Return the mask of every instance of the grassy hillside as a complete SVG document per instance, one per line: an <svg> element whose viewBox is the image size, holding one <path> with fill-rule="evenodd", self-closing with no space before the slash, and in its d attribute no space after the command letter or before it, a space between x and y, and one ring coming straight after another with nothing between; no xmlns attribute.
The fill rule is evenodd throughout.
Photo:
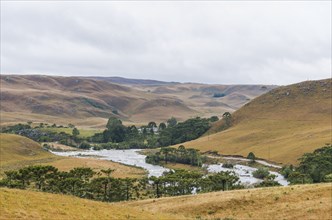
<svg viewBox="0 0 332 220"><path fill-rule="evenodd" d="M160 198L137 201L114 203L105 203L82 199L76 197L23 190L0 188L0 219L15 219L19 218L28 219L279 219L331 219L332 209L331 205L332 201L331 195L332 191L331 183L327 184L303 185L284 187L263 188L255 189L208 193L204 194L185 196Z"/></svg>
<svg viewBox="0 0 332 220"><path fill-rule="evenodd" d="M188 218L193 219L279 219L331 219L332 213L332 199L331 195L332 191L332 186L330 182L329 184L306 185L300 185L284 187L263 188L210 193L196 195L164 198L156 200L151 199L127 203L122 203L123 206L138 207L144 210L148 210L157 213L173 213L177 215L183 215Z"/></svg>
<svg viewBox="0 0 332 220"><path fill-rule="evenodd" d="M89 220L96 219L169 219L181 219L181 217L169 214L165 214L159 213L157 214L137 208L125 207L115 204L105 203L82 199L76 197L64 195L60 195L22 190L7 189L1 188L0 191L0 219L55 219L85 219Z"/></svg>
<svg viewBox="0 0 332 220"><path fill-rule="evenodd" d="M234 123L232 127L227 130L213 134L221 126L221 122L217 123L208 133L205 137L184 144L187 147L194 147L203 151L212 150L217 150L220 154L246 156L250 152L254 152L256 156L281 163L296 163L298 158L305 152L310 152L331 142L331 115L332 110L331 83L331 79L316 81L309 81L297 84L277 88L251 101L233 114Z"/></svg>
<svg viewBox="0 0 332 220"><path fill-rule="evenodd" d="M46 151L41 148L40 144L29 139L18 135L8 134L0 134L0 161L1 169L6 169L6 168L18 166L20 164L27 164L39 162L46 162L55 160L56 156Z"/></svg>
<svg viewBox="0 0 332 220"><path fill-rule="evenodd" d="M0 75L1 92L0 113L2 117L0 125L4 125L12 123L32 121L37 123L42 122L61 124L65 125L71 123L81 127L93 127L97 128L104 127L106 118L116 116L129 123L147 123L151 121L162 122L173 116L180 120L185 120L190 117L201 116L221 115L225 111L234 111L251 99L270 90L273 86L263 87L259 85L223 85L185 84L176 83L157 85L143 84L134 84L119 85L102 78L96 80L83 77L67 77L45 76L37 75L27 76ZM213 98L213 93L222 93L226 96L219 98Z"/></svg>
<svg viewBox="0 0 332 220"><path fill-rule="evenodd" d="M27 165L42 164L46 165L47 164L57 167L60 170L67 171L76 167L90 167L96 171L109 168L116 170L112 175L119 178L126 177L140 177L145 175L147 173L142 169L138 168L124 165L117 163L109 161L95 159L89 158L76 158L62 157L54 155L46 151L41 148L40 144L29 139L18 135L8 134L0 134L0 175L3 175L3 172L7 170L17 169Z"/></svg>

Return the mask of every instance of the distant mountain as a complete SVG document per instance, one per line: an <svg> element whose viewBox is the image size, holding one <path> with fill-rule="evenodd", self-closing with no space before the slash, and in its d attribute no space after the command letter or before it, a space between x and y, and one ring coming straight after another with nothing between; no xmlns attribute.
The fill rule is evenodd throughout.
<svg viewBox="0 0 332 220"><path fill-rule="evenodd" d="M126 85L143 85L147 86L152 85L167 85L180 84L177 82L169 82L161 81L146 79L134 79L119 77L86 77L88 78L96 80L100 80L107 81L113 83L121 84Z"/></svg>
<svg viewBox="0 0 332 220"><path fill-rule="evenodd" d="M191 117L209 117L213 115L221 116L225 111L233 112L252 99L272 89L276 86L256 85L214 85L183 83L171 83L160 85L152 84L160 81L148 80L138 80L141 84L126 85L110 82L108 78L98 77L94 79L83 77L65 77L34 75L0 75L1 89L0 103L2 120L1 124L31 121L64 124L72 123L80 126L97 127L104 127L108 117L113 116L118 117L126 123L147 123L151 121L161 122L173 117L179 120L185 120ZM216 93L222 93L222 97L215 97ZM124 79L128 82L133 82L128 79Z"/></svg>
<svg viewBox="0 0 332 220"><path fill-rule="evenodd" d="M205 136L193 141L183 144L187 147L195 147L203 151L208 150L217 150L222 154L247 156L249 152L253 152L256 156L270 160L283 163L298 163L297 159L304 153L311 152L315 149L323 146L327 143L331 143L332 100L331 79L314 81L307 81L300 83L276 88L252 100L236 111L232 114L233 124L229 129L219 132L223 124L222 121L217 122L211 130Z"/></svg>

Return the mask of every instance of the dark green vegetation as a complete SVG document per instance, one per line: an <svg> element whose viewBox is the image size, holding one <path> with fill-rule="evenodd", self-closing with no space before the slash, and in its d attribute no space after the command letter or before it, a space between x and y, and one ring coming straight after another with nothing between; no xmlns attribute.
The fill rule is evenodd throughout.
<svg viewBox="0 0 332 220"><path fill-rule="evenodd" d="M6 127L1 130L1 132L5 133L9 133L16 134L27 137L35 141L40 142L58 142L65 145L75 147L79 147L81 142L85 139L84 138L77 136L80 134L78 129L74 127L75 128L71 128L72 130L72 134L69 134L65 132L59 132L53 131L50 129L59 129L66 128L68 127L60 126L55 125L57 124L49 125L42 123L35 127L32 127L29 123L27 124L19 124L11 126Z"/></svg>
<svg viewBox="0 0 332 220"><path fill-rule="evenodd" d="M217 120L215 116L210 119L201 118L197 117L178 123L175 118L168 119L167 123L160 123L158 127L155 122L149 122L147 126L143 126L139 128L133 125L131 126L124 126L121 120L113 117L110 117L105 128L108 128L101 133L97 133L89 139L92 142L101 144L95 146L95 149L106 148L106 149L113 148L123 149L134 148L149 148L162 147L177 144L196 139L204 134L210 127L211 122Z"/></svg>
<svg viewBox="0 0 332 220"><path fill-rule="evenodd" d="M230 172L221 172L203 177L203 174L193 171L181 170L177 170L166 172L160 177L154 177L138 179L134 178L113 178L111 175L114 170L110 169L102 170L98 173L94 172L91 168L84 167L71 169L69 172L58 171L58 169L52 166L39 166L29 166L18 170L6 171L5 173L6 177L0 181L0 186L4 187L24 189L34 189L39 191L56 193L72 195L84 198L103 201L117 201L167 196L172 196L190 194L193 192L208 192L238 188L242 187L236 184L239 178Z"/></svg>
<svg viewBox="0 0 332 220"><path fill-rule="evenodd" d="M331 176L332 172L332 145L330 144L318 149L317 149L312 153L306 153L299 159L300 163L298 167L294 168L292 165L283 167L281 172L288 180L292 184L318 183L323 182L332 182Z"/></svg>
<svg viewBox="0 0 332 220"><path fill-rule="evenodd" d="M178 123L176 119L172 117L165 123L163 122L158 125L152 121L146 125L138 128L134 125L130 126L123 125L121 120L114 117L110 117L106 125L106 129L100 133L94 133L89 136L84 136L80 135L81 131L71 124L66 127L41 123L38 126L32 127L31 123L25 124L19 124L2 128L1 132L7 133L11 133L25 136L37 142L57 142L61 144L73 147L77 147L83 149L88 149L92 147L96 150L101 149L126 149L135 148L137 149L162 147L189 141L197 138L204 134L211 126L212 123L218 120L218 116L213 116L208 119L197 117Z"/></svg>
<svg viewBox="0 0 332 220"><path fill-rule="evenodd" d="M262 179L266 178L269 174L269 170L266 168L260 167L262 168L258 168L257 170L253 172L253 175L255 178Z"/></svg>
<svg viewBox="0 0 332 220"><path fill-rule="evenodd" d="M201 167L204 162L206 162L206 156L201 156L201 155L197 149L190 148L186 149L185 146L181 145L176 149L176 148L165 147L160 149L161 150L155 153L151 154L150 154L146 157L146 161L147 163L156 164L161 164L163 161L166 165L169 162L175 163L188 164L193 166L197 166Z"/></svg>
<svg viewBox="0 0 332 220"><path fill-rule="evenodd" d="M235 183L240 179L232 172L221 172L203 177L203 174L199 173L195 171L179 170L165 172L164 175L160 177L151 177L152 185L154 189L155 195L158 198L162 196L171 196L191 194L194 192L198 193L201 192L210 192L214 191L238 189L243 187Z"/></svg>

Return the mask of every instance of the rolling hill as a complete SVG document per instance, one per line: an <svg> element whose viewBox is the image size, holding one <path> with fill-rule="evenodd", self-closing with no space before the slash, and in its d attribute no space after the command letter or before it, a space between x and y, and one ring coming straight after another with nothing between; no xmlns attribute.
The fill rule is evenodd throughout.
<svg viewBox="0 0 332 220"><path fill-rule="evenodd" d="M258 97L246 104L232 115L233 121L233 126L224 131L218 132L223 122L219 121L205 136L193 141L183 144L187 147L194 147L203 151L211 150L215 150L224 155L238 155L247 156L249 152L253 152L258 157L285 164L290 163L297 163L297 159L305 153L323 146L327 143L331 143L332 131L331 125L332 115L331 79L327 79L316 81L308 81L296 84L276 88L265 94Z"/></svg>
<svg viewBox="0 0 332 220"><path fill-rule="evenodd" d="M159 219L182 219L174 215L161 213L155 214L151 212L142 210L138 208L124 207L119 205L94 201L71 196L30 191L26 190L17 190L0 188L0 219L6 220L11 219L85 219L89 220L94 219Z"/></svg>
<svg viewBox="0 0 332 220"><path fill-rule="evenodd" d="M97 171L108 168L115 169L114 173L112 173L113 176L121 178L124 177L143 177L146 173L143 169L127 166L117 163L109 161L95 159L89 158L77 158L63 157L57 156L53 154L42 149L39 143L35 142L30 139L18 135L10 134L6 134L0 133L0 176L3 175L3 171L17 169L29 165L43 164L41 165L51 165L56 167L60 170L67 171L76 167L90 167L94 170Z"/></svg>
<svg viewBox="0 0 332 220"><path fill-rule="evenodd" d="M209 193L195 195L172 197L115 203L105 203L82 199L71 196L46 193L23 190L0 188L0 208L1 212L0 219L109 219L331 219L332 210L331 207L331 183L326 184L304 185L240 190Z"/></svg>
<svg viewBox="0 0 332 220"><path fill-rule="evenodd" d="M108 78L97 77L93 79L85 77L65 77L34 75L0 75L1 90L0 103L1 125L28 121L54 123L66 125L70 123L80 126L101 128L105 126L108 117L113 116L121 118L124 122L132 124L139 123L147 123L151 121L162 122L173 116L179 120L183 120L197 116L208 117L214 115L220 116L223 112L236 110L251 99L268 91L276 86L250 85L215 85L171 83L165 83L158 81L144 80L118 79L113 81ZM222 93L224 97L214 98L214 93Z"/></svg>

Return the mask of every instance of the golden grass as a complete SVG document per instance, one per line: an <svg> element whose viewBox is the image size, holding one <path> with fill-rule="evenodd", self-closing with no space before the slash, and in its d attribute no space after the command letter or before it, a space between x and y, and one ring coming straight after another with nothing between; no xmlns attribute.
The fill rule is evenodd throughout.
<svg viewBox="0 0 332 220"><path fill-rule="evenodd" d="M38 161L47 160L52 160L56 158L56 156L46 151L41 148L40 144L29 139L18 135L10 134L6 134L0 133L0 162L1 168L9 166L13 166L18 163Z"/></svg>
<svg viewBox="0 0 332 220"><path fill-rule="evenodd" d="M115 219L138 219L142 220L149 219L181 219L181 216L171 215L173 214L154 213L137 208L128 207L113 203L113 204L94 201L79 198L71 196L46 193L23 190L10 189L0 188L0 219L6 220L11 219L42 219L53 220L76 219L98 220Z"/></svg>
<svg viewBox="0 0 332 220"><path fill-rule="evenodd" d="M45 164L51 165L58 168L59 170L64 171L68 171L76 167L89 167L93 169L93 170L97 172L101 170L102 169L115 169L115 170L112 174L113 177L118 178L124 178L128 177L135 178L140 178L146 175L147 174L145 170L137 167L129 166L124 165L110 161L96 159L90 158L62 158L61 156L61 159L50 162Z"/></svg>
<svg viewBox="0 0 332 220"><path fill-rule="evenodd" d="M148 210L157 213L170 213L178 215L183 215L187 218L194 219L221 219L225 218L240 219L277 219L322 219L327 220L332 218L332 186L330 182L325 184L305 185L298 185L283 187L260 188L220 192L209 193L194 195L145 200L126 203L122 203L123 206L138 207L144 210Z"/></svg>
<svg viewBox="0 0 332 220"><path fill-rule="evenodd" d="M146 171L143 169L131 166L128 166L110 161L96 159L90 158L74 158L57 156L51 153L46 151L41 148L40 144L29 139L18 135L10 134L4 134L0 133L0 177L4 171L9 170L18 169L28 165L34 165L38 164L45 165L51 165L57 168L62 171L67 171L76 167L91 167L94 171L98 172L102 169L106 169L110 168L115 170L113 174L114 177L122 178L129 177L138 178L146 175Z"/></svg>
<svg viewBox="0 0 332 220"><path fill-rule="evenodd" d="M331 143L332 133L332 126L331 79L318 81L308 82L278 88L255 99L251 102L234 113L233 116L235 122L233 126L227 130L214 134L209 135L209 131L205 136L193 141L183 144L187 147L193 147L204 151L211 150L215 150L222 154L247 156L249 152L253 152L258 157L285 164L290 163L297 163L297 159L305 153L323 146L327 143ZM219 121L210 132L215 131L220 125Z"/></svg>

